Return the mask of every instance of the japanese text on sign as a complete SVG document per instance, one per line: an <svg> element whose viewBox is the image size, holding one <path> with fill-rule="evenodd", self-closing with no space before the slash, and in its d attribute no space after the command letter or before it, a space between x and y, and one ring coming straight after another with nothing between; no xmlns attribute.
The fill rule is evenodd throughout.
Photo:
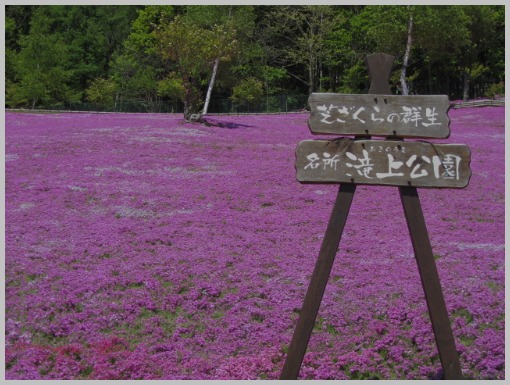
<svg viewBox="0 0 510 385"><path fill-rule="evenodd" d="M459 180L459 166L461 159L459 156L452 154L447 154L441 157L434 155L431 160L428 156L422 155L420 160L415 153L409 157L405 163L402 161L396 161L394 156L388 152L387 157L386 172L374 172L375 165L372 161L367 150L362 150L362 155L346 152L346 156L353 162L344 162L347 169L351 168L360 175L366 178L371 179L377 178L382 179L394 176L407 176L412 179L428 176L430 174L424 165L431 165L435 179L454 179ZM328 167L333 168L337 172L337 165L340 160L338 154L333 156L325 151L321 157L316 153L312 153L307 156L309 162L303 169L316 169L322 165L325 170ZM351 172L345 172L345 175L352 176Z"/></svg>
<svg viewBox="0 0 510 385"><path fill-rule="evenodd" d="M447 97L443 95L435 96L356 95L336 94L321 94L311 94L309 101L311 112L309 126L312 133L320 133L356 135L373 135L409 137L444 138L449 137L449 119L447 113L450 105Z"/></svg>
<svg viewBox="0 0 510 385"><path fill-rule="evenodd" d="M417 106L401 106L402 111L382 114L380 106L372 106L372 108L368 108L361 106L338 106L331 104L329 106L323 105L318 105L317 109L322 117L321 122L327 124L332 124L336 122L343 124L355 120L362 124L366 124L368 120L372 122L400 123L410 124L416 127L421 126L426 127L443 124L437 121L438 114L435 107L431 108L425 108L425 114L422 114L423 107Z"/></svg>

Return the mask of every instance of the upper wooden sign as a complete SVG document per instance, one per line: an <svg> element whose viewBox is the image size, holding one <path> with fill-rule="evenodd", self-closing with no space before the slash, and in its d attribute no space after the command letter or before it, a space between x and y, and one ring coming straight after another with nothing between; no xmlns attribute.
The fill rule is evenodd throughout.
<svg viewBox="0 0 510 385"><path fill-rule="evenodd" d="M316 134L359 135L428 138L446 138L450 135L448 112L450 105L447 95L420 96L406 96L367 94L312 93L309 98L311 113L308 124L312 133Z"/></svg>

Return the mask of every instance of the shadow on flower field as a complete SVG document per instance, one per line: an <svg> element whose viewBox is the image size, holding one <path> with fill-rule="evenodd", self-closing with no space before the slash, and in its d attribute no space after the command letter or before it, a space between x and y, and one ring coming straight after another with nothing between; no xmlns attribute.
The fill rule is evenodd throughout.
<svg viewBox="0 0 510 385"><path fill-rule="evenodd" d="M31 114L7 112L5 118L6 155L5 358L6 379L278 379L337 191L337 185L302 185L296 181L294 165L296 144L310 138L306 114L213 117L218 126L179 124L182 116L157 114ZM303 379L430 379L438 376L441 368L397 187L359 186L299 377ZM468 144L471 148L473 177L465 190L418 189L465 377L475 379L504 379L504 253L505 200L504 191L504 108L486 107L450 111L452 136L439 142Z"/></svg>

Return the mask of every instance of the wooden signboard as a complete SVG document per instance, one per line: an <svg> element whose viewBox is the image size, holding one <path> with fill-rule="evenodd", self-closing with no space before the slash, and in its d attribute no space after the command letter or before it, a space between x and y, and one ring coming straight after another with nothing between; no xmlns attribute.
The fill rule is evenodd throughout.
<svg viewBox="0 0 510 385"><path fill-rule="evenodd" d="M368 95L312 94L309 99L311 114L309 121L310 130L315 134L330 134L355 135L356 139L340 138L333 140L307 140L299 143L296 152L296 163L297 179L304 183L340 183L339 189L294 332L280 377L284 380L297 378L338 248L356 188L357 184L370 184L398 186L434 334L445 379L463 379L457 351L421 206L416 187L462 188L467 186L471 175L469 147L461 144L436 144L420 141L405 141L401 138L447 138L450 132L447 112L450 107L447 96L398 96L388 95L390 91L388 80L394 58L388 54L378 53L366 57L371 85ZM371 136L385 136L385 140L370 140Z"/></svg>
<svg viewBox="0 0 510 385"><path fill-rule="evenodd" d="M368 94L349 94L313 93L309 98L311 113L308 124L312 133L317 134L331 134L385 136L434 138L446 138L450 135L448 112L450 105L448 97L444 95L426 96L403 96Z"/></svg>
<svg viewBox="0 0 510 385"><path fill-rule="evenodd" d="M466 145L446 144L434 144L426 142L407 142L392 140L354 140L347 137L332 141L322 140L306 140L299 143L296 152L296 164L297 178L300 182L321 183L346 183L443 188L462 188L467 186L471 175L470 167L470 150Z"/></svg>

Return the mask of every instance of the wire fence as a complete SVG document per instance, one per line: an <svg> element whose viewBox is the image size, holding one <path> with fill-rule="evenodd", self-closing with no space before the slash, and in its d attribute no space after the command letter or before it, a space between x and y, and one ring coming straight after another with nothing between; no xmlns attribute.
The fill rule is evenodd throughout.
<svg viewBox="0 0 510 385"><path fill-rule="evenodd" d="M72 102L56 104L44 107L44 110L55 111L70 111L93 112L106 112L129 113L182 113L183 111L182 103L175 101L169 102L158 100L159 101L136 100L124 100L108 106L87 102Z"/></svg>
<svg viewBox="0 0 510 385"><path fill-rule="evenodd" d="M268 96L264 99L256 102L241 104L234 103L231 99L219 99L211 100L208 110L208 114L231 114L254 113L280 113L304 111L307 107L309 95L275 95L273 96Z"/></svg>
<svg viewBox="0 0 510 385"><path fill-rule="evenodd" d="M123 100L109 106L102 105L88 102L71 102L48 105L37 107L32 110L39 110L59 112L64 111L97 112L140 113L183 113L183 103L177 100L169 101L158 99L149 101L140 99L138 100ZM256 102L240 104L233 103L231 99L212 99L209 105L208 114L233 114L256 113L281 113L303 111L307 108L308 95L275 95L273 96L268 96L262 100Z"/></svg>
<svg viewBox="0 0 510 385"><path fill-rule="evenodd" d="M456 103L453 104L453 108L463 108L474 107L495 106L500 106L504 107L505 105L505 99L485 99L483 100L478 100L468 101Z"/></svg>
<svg viewBox="0 0 510 385"><path fill-rule="evenodd" d="M308 95L276 95L267 97L263 100L255 103L241 104L234 103L229 99L212 99L209 106L207 115L223 115L287 113L292 112L305 112L309 110L308 105ZM144 100L125 100L108 107L86 102L61 103L33 109L11 108L6 110L17 111L77 112L89 112L104 113L108 112L127 113L183 113L183 107L182 102L176 101L163 101L159 100L151 102ZM459 108L493 106L505 106L505 98L499 98L497 99L490 99L452 102L452 108Z"/></svg>

